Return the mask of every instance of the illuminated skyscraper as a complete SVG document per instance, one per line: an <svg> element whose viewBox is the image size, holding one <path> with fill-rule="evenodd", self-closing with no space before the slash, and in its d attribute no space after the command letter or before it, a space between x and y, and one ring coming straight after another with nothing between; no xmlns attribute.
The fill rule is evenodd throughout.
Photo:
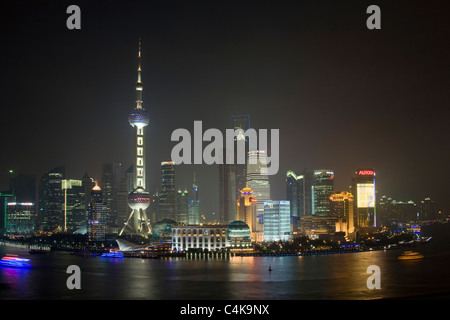
<svg viewBox="0 0 450 320"><path fill-rule="evenodd" d="M330 197L334 192L334 172L330 170L326 169L320 170L314 170L313 184L312 189L312 201L313 209L312 211L313 215L326 216L330 216Z"/></svg>
<svg viewBox="0 0 450 320"><path fill-rule="evenodd" d="M235 168L235 172L236 194L236 200L241 196L241 191L246 187L247 179L247 163L239 164L237 160L237 149L234 154L235 154L235 162L234 160ZM232 127L234 130L241 129L245 132L250 128L250 115L240 115L238 116L232 116ZM247 154L249 150L249 138L242 135L240 135L235 138L236 141L245 139L245 154Z"/></svg>
<svg viewBox="0 0 450 320"><path fill-rule="evenodd" d="M138 75L136 87L136 107L130 112L128 120L130 125L134 128L134 149L133 156L135 160L134 167L134 180L133 189L128 196L128 204L132 211L119 234L120 236L127 226L132 233L141 235L147 238L151 231L151 227L150 220L147 218L146 211L150 204L150 195L146 188L146 171L145 128L149 123L149 115L142 105L143 104L142 95L143 87L141 79L141 42L139 39L138 64Z"/></svg>
<svg viewBox="0 0 450 320"><path fill-rule="evenodd" d="M219 165L219 202L220 222L224 224L228 224L236 220L236 187L235 164L228 164L224 163Z"/></svg>
<svg viewBox="0 0 450 320"><path fill-rule="evenodd" d="M170 161L161 162L161 188L159 194L159 199L157 215L157 222L167 219L176 221L177 217L177 196L175 188L175 171L174 162Z"/></svg>
<svg viewBox="0 0 450 320"><path fill-rule="evenodd" d="M192 191L190 195L190 199L188 205L188 223L191 225L198 225L200 222L200 215L199 190L196 182L195 173L194 174L194 179L192 187Z"/></svg>
<svg viewBox="0 0 450 320"><path fill-rule="evenodd" d="M114 163L107 163L102 166L102 173L101 182L100 186L103 192L103 198L108 208L107 226L109 231L107 231L112 233L113 230L117 230L118 220L118 198L120 182L122 175L122 165L119 163L112 162Z"/></svg>
<svg viewBox="0 0 450 320"><path fill-rule="evenodd" d="M264 150L258 151L248 151L247 170L247 179L248 187L253 190L253 196L257 201L257 231L261 233L264 229L264 202L271 200L269 179L267 173L267 156Z"/></svg>
<svg viewBox="0 0 450 320"><path fill-rule="evenodd" d="M265 201L264 204L264 241L272 242L273 241L288 241L290 237L290 205L289 201Z"/></svg>
<svg viewBox="0 0 450 320"><path fill-rule="evenodd" d="M55 232L62 231L64 227L64 211L63 213L64 197L62 187L62 181L65 175L65 166L60 166L43 175L40 181L39 188L39 212L38 214L39 224L43 231L48 232Z"/></svg>
<svg viewBox="0 0 450 320"><path fill-rule="evenodd" d="M354 204L355 226L360 228L377 227L376 214L376 210L375 206L376 202L375 191L375 173L373 169L358 169L352 179L352 193L355 198Z"/></svg>
<svg viewBox="0 0 450 320"><path fill-rule="evenodd" d="M182 191L184 190L179 189L177 195L177 215L175 221L179 223L186 224L188 224L189 202L189 192L186 190Z"/></svg>
<svg viewBox="0 0 450 320"><path fill-rule="evenodd" d="M234 131L240 129L244 131L235 137L233 147L234 159L233 163L227 163L226 158L227 151L224 147L223 154L223 164L219 164L219 193L220 215L220 221L223 223L228 224L236 220L236 202L240 195L240 190L246 187L247 177L247 171L246 156L249 149L249 140L245 137L244 132L250 128L250 116L248 115L231 116L231 126ZM238 145L243 143L244 147L244 156L243 163L238 163Z"/></svg>
<svg viewBox="0 0 450 320"><path fill-rule="evenodd" d="M297 232L301 216L305 215L306 204L305 189L305 177L301 174L297 174L292 171L287 171L286 176L286 191L287 199L290 203L290 212L292 232Z"/></svg>
<svg viewBox="0 0 450 320"><path fill-rule="evenodd" d="M436 219L437 218L437 214L435 208L434 201L430 198L428 197L426 198L420 202L419 207L419 220L422 221L432 221Z"/></svg>
<svg viewBox="0 0 450 320"><path fill-rule="evenodd" d="M6 223L5 234L12 236L32 236L34 231L35 225L35 204L30 202L21 203L17 202L7 202L6 219Z"/></svg>
<svg viewBox="0 0 450 320"><path fill-rule="evenodd" d="M345 223L345 232L350 233L354 232L354 199L353 195L348 192L344 191L339 193L335 193L330 196L331 205L330 216L337 217L341 221Z"/></svg>
<svg viewBox="0 0 450 320"><path fill-rule="evenodd" d="M89 241L105 241L106 230L107 214L107 207L103 200L103 193L100 187L97 185L91 190L91 199L90 203L88 207L88 215L87 232Z"/></svg>
<svg viewBox="0 0 450 320"><path fill-rule="evenodd" d="M67 179L63 179L61 183L64 197L63 212L64 210L64 231L70 232L72 233L82 228L86 228L87 218L86 212L87 210L86 204L85 189L81 180Z"/></svg>
<svg viewBox="0 0 450 320"><path fill-rule="evenodd" d="M251 235L252 240L257 240L256 228L257 224L257 215L256 208L257 200L253 198L253 189L246 187L241 190L241 195L237 203L237 220L242 221L246 223L250 229Z"/></svg>

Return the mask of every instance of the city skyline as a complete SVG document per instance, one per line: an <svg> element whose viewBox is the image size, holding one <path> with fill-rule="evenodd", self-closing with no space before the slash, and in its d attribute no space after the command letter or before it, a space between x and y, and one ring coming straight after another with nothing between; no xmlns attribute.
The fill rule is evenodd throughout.
<svg viewBox="0 0 450 320"><path fill-rule="evenodd" d="M100 181L102 164L115 161L123 163L125 169L131 163L132 133L126 118L134 103L135 59L138 36L142 36L145 55L143 62L143 82L146 89L144 104L150 115L148 177L149 190L152 195L160 183L159 164L170 158L170 133L177 128L192 130L193 120L202 120L205 127L224 130L230 126L232 115L250 114L252 128L280 128L280 169L277 176L269 177L273 201L286 199L285 172L291 170L330 168L335 174L335 191L346 191L355 170L361 167L374 168L377 174L377 192L395 199L419 201L430 196L440 209L449 210L444 183L433 170L445 171L450 156L445 144L449 136L445 130L446 72L440 68L445 61L445 40L448 33L444 28L427 27L431 15L443 16L437 9L410 7L411 15L392 16L401 6L382 2L383 27L378 34L365 28L366 4L320 4L284 2L287 8L263 2L252 16L252 4L222 3L217 7L180 5L175 7L137 2L136 6L112 3L108 9L99 3L92 5L82 1L80 5L83 23L79 33L65 29L65 4L50 6L38 2L25 8L8 2L9 16L1 20L9 24L8 32L2 31L6 49L3 55L4 84L2 134L7 152L2 160L0 170L0 190L8 189L8 170L36 175L37 179L59 165L65 165L67 178L80 179L85 172ZM177 166L177 187L189 187L195 170L202 193L201 210L218 213L218 166ZM402 23L427 33L427 37L401 29ZM132 18L146 13L137 7L149 8L154 20ZM427 12L419 22L413 19L419 9ZM18 7L26 11L20 19ZM115 37L108 36L110 29L117 33ZM328 17L319 19L324 9ZM46 17L46 22L40 22L39 17ZM339 6L339 14L331 13ZM429 50L419 50L426 45Z"/></svg>

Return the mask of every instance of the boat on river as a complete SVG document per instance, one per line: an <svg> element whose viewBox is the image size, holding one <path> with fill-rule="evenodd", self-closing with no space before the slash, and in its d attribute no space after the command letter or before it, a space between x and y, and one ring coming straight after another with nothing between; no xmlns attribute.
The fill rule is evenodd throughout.
<svg viewBox="0 0 450 320"><path fill-rule="evenodd" d="M400 260L416 260L423 259L424 257L421 253L417 252L409 251L405 251L405 252L397 258Z"/></svg>

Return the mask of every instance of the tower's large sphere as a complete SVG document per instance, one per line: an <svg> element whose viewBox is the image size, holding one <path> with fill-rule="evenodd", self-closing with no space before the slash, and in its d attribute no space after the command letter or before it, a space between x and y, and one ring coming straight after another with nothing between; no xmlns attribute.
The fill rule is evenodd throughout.
<svg viewBox="0 0 450 320"><path fill-rule="evenodd" d="M135 189L128 195L128 204L130 208L134 210L138 210L140 209L144 210L148 208L150 204L150 194L141 187L139 187Z"/></svg>
<svg viewBox="0 0 450 320"><path fill-rule="evenodd" d="M141 108L135 108L129 113L129 117L128 119L131 126L144 127L148 125L150 120L147 111Z"/></svg>

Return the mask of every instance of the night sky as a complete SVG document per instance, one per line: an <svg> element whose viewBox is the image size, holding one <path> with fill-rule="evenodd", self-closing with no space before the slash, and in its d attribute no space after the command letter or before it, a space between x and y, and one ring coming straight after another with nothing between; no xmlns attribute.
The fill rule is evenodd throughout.
<svg viewBox="0 0 450 320"><path fill-rule="evenodd" d="M170 160L171 149L177 143L169 141L172 131L183 127L193 133L193 120L203 120L203 128L229 128L231 115L250 114L252 128L280 129L280 169L278 175L270 177L273 200L285 199L285 170L330 168L336 172L336 191L347 189L355 170L360 167L375 168L377 191L394 199L419 201L426 197L434 198L438 208L450 210L448 182L450 178L449 82L450 34L448 1L254 1L250 0L232 1L8 1L0 4L1 134L0 191L8 188L8 170L41 176L56 166L65 164L68 178L81 178L85 171L95 179L100 179L102 163L121 161L126 167L132 162L133 132L127 121L129 111L134 108L138 42L141 35L143 46L143 101L151 119L147 134L148 179L152 194L160 183L160 162ZM218 212L218 166L193 165L176 167L177 187L190 187L195 169L200 190L201 210L206 213ZM368 30L366 9L371 3L381 7L381 30ZM81 9L81 30L68 30L66 7L76 3Z"/></svg>

